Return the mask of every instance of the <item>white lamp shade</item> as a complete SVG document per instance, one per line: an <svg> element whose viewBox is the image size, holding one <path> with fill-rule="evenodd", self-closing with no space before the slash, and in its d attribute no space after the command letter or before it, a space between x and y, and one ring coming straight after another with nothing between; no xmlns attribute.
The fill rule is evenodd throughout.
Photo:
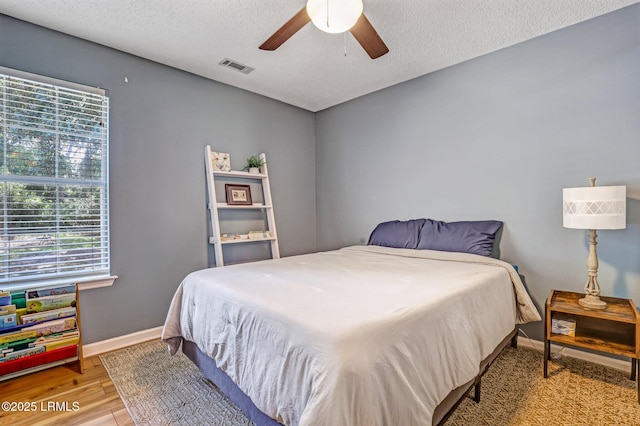
<svg viewBox="0 0 640 426"><path fill-rule="evenodd" d="M363 4L361 0L308 0L306 9L309 16L316 27L325 32L332 33L341 33L347 31L354 26L362 13L363 9Z"/></svg>
<svg viewBox="0 0 640 426"><path fill-rule="evenodd" d="M626 186L594 186L592 187L568 188L563 189L563 224L564 228L583 229L624 229L626 225Z"/></svg>

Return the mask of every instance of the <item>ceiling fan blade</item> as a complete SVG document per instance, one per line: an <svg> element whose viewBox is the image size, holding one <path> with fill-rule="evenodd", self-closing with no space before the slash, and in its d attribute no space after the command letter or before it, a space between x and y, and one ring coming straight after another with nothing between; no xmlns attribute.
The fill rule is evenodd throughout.
<svg viewBox="0 0 640 426"><path fill-rule="evenodd" d="M272 51L278 48L311 20L306 11L306 7L304 7L259 47L259 49Z"/></svg>
<svg viewBox="0 0 640 426"><path fill-rule="evenodd" d="M355 24L350 30L350 31L359 43L371 58L371 59L375 59L389 52L389 50L369 21L363 13Z"/></svg>

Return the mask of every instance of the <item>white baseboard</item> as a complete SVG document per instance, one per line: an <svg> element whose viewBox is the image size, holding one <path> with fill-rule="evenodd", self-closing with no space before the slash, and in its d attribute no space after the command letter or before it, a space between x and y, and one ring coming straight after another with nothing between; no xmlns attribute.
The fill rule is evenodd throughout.
<svg viewBox="0 0 640 426"><path fill-rule="evenodd" d="M97 355L147 341L160 338L163 330L163 325L155 328L144 330L121 336L85 345L83 345L83 357L85 358Z"/></svg>
<svg viewBox="0 0 640 426"><path fill-rule="evenodd" d="M580 350L559 345L551 344L551 351L552 355L564 348L563 355L566 356L600 364L609 367L624 371L630 374L631 368L631 362L619 359L591 353ZM518 336L518 345L538 350L542 352L544 349L544 343L540 341L530 339L522 336Z"/></svg>

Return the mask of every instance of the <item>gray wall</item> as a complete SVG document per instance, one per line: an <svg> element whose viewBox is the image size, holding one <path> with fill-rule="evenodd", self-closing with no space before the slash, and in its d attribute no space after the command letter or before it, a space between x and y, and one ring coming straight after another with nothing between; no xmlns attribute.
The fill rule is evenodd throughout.
<svg viewBox="0 0 640 426"><path fill-rule="evenodd" d="M599 185L628 185L628 229L598 233L599 276L603 294L634 298L640 304L640 104L640 4L606 15L357 99L316 114L316 166L318 250L323 250L365 242L374 226L381 221L427 217L446 221L496 219L506 222L501 246L503 258L518 264L536 304L541 308L551 288L581 291L586 280L587 232L562 228L562 187L588 186L587 177L597 176ZM525 327L534 338L542 339L541 323Z"/></svg>
<svg viewBox="0 0 640 426"><path fill-rule="evenodd" d="M231 153L232 168L241 169L248 155L267 152L281 251L284 256L315 251L315 189L314 114L294 107L85 41L0 15L0 65L42 75L108 89L110 97L110 193L112 273L119 276L113 287L84 291L81 295L84 344L162 325L173 293L184 276L191 271L210 266L212 253L207 243L206 193L204 175L204 145L209 144L217 150Z"/></svg>

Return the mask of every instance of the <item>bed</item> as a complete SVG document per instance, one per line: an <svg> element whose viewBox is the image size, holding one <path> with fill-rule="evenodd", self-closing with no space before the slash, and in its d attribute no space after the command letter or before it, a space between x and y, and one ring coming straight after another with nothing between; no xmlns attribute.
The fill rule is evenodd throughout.
<svg viewBox="0 0 640 426"><path fill-rule="evenodd" d="M418 233L415 246L404 248L375 245L348 247L338 250L197 271L188 275L175 292L162 335L173 355L181 348L219 388L241 407L246 414L259 425L417 425L442 423L473 385L478 399L481 376L502 349L515 339L518 324L541 319L513 266L500 260L476 254L416 248L424 234Z"/></svg>

